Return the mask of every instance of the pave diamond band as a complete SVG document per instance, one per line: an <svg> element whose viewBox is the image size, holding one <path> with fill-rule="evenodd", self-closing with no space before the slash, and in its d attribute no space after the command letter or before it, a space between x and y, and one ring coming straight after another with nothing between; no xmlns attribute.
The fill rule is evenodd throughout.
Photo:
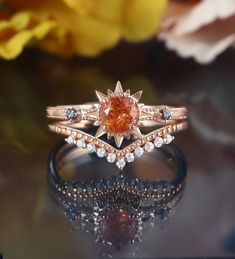
<svg viewBox="0 0 235 259"><path fill-rule="evenodd" d="M186 127L188 125L184 122L174 125L169 125L162 128L156 130L146 135L140 140L138 139L127 146L122 150L114 148L112 145L102 140L96 138L90 134L82 132L81 130L75 129L68 127L59 125L51 125L50 130L66 136L65 140L68 144L75 145L80 149L88 150L86 151L91 152L95 152L99 158L106 158L109 163L114 163L115 161L117 166L121 171L126 163L134 162L135 158L139 158L146 152L152 152L156 149L169 144L173 141L174 137L172 134L176 133Z"/></svg>

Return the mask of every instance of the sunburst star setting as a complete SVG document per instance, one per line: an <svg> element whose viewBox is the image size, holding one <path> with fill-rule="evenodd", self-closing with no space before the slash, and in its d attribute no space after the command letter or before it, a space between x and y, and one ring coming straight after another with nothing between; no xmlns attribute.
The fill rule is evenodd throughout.
<svg viewBox="0 0 235 259"><path fill-rule="evenodd" d="M117 147L120 147L124 139L125 138L130 139L130 136L133 135L139 137L143 137L138 126L138 121L150 115L141 111L142 104L138 104L142 94L142 90L132 95L130 94L130 90L124 91L119 80L114 91L108 90L106 95L98 91L95 91L99 101L99 106L97 111L90 113L89 116L93 116L96 120L96 126L98 123L99 127L95 137L100 137L105 134L107 134L108 140L113 136Z"/></svg>

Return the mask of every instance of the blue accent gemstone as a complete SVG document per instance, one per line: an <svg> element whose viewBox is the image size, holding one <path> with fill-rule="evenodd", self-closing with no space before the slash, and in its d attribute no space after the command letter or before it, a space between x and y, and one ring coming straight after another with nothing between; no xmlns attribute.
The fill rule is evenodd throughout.
<svg viewBox="0 0 235 259"><path fill-rule="evenodd" d="M72 108L68 108L65 112L65 115L68 120L73 120L77 118L78 112L75 108L71 107Z"/></svg>
<svg viewBox="0 0 235 259"><path fill-rule="evenodd" d="M78 218L76 210L69 208L71 209L66 210L65 212L69 220L72 221L76 220Z"/></svg>
<svg viewBox="0 0 235 259"><path fill-rule="evenodd" d="M161 209L158 211L158 215L160 219L167 219L168 215L169 217L170 209Z"/></svg>

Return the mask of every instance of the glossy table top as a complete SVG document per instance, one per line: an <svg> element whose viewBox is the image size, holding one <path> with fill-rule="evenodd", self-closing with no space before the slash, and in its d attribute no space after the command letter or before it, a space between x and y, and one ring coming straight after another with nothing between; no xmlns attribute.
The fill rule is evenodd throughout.
<svg viewBox="0 0 235 259"><path fill-rule="evenodd" d="M143 89L142 101L148 104L171 104L188 107L190 111L190 125L188 130L176 136L176 142L185 154L188 164L188 173L184 194L177 209L167 222L152 225L143 229L142 240L126 246L118 251L111 251L112 256L138 257L176 257L235 256L235 125L234 121L235 111L234 99L235 95L235 51L229 50L210 65L201 66L190 60L181 60L157 43L150 42L144 45L131 46L124 44L96 59L75 58L70 60L59 59L33 50L27 51L17 60L9 62L0 61L1 84L0 109L1 126L0 131L0 251L6 258L15 259L38 258L42 259L82 258L97 257L99 246L92 235L86 234L80 229L74 230L70 223L66 221L63 211L50 199L46 178L47 172L47 157L50 149L61 137L49 132L46 127L48 122L45 116L45 107L49 105L83 103L95 100L94 90L98 89L102 92L114 87L116 81L120 80L124 88L130 88L132 92Z"/></svg>

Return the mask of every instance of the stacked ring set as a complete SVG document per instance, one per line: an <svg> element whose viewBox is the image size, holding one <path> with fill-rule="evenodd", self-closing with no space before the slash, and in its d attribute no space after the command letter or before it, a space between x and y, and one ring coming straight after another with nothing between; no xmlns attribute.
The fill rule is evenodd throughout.
<svg viewBox="0 0 235 259"><path fill-rule="evenodd" d="M91 214L98 210L116 204L124 206L130 206L140 212L151 211L155 208L166 206L179 197L183 189L186 172L186 162L179 148L173 142L174 134L187 128L187 109L183 107L175 107L163 105L146 105L140 102L142 90L132 95L129 90L124 91L119 80L114 91L108 90L106 95L96 90L98 102L76 105L47 107L47 117L56 122L48 126L50 130L64 136L65 140L55 146L52 150L49 157L49 172L48 177L50 185L56 194L57 200L64 208L71 207L76 211L86 211ZM142 180L135 176L127 176L125 171L139 159L140 164L149 155L155 156L155 162L162 161L167 164L171 160L169 167L174 175L171 180L155 179L148 181ZM119 174L107 177L82 180L65 181L60 173L62 167L74 160L76 164L88 163L93 171L106 171L106 163L115 164ZM98 168L97 158L104 158L103 168ZM140 131L145 128L152 130L144 134ZM76 173L83 170L81 166Z"/></svg>

